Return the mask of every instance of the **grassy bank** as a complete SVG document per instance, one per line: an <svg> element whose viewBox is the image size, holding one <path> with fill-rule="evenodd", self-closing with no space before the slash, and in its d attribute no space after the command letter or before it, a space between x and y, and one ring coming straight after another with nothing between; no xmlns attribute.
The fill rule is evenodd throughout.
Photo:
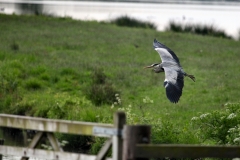
<svg viewBox="0 0 240 160"><path fill-rule="evenodd" d="M239 102L240 92L239 74L240 42L232 40L197 35L168 32L159 32L149 29L128 28L106 23L75 21L68 18L54 18L42 16L32 16L0 15L0 80L1 85L0 98L0 112L6 113L54 118L90 121L99 121L108 123L112 122L112 114L120 108L128 112L129 123L149 123L155 125L155 130L162 129L161 135L153 137L157 142L194 143L201 141L191 138L195 131L191 127L191 118L201 113L222 109L226 102ZM156 74L148 70L143 70L144 66L160 61L159 55L152 49L152 43L154 38L170 47L178 56L184 69L187 73L195 75L196 79L195 83L186 77L183 95L178 104L171 104L166 97L163 85L164 74ZM117 92L122 102L113 104L101 102L98 106L88 98L90 93L99 94ZM96 73L100 73L100 78L105 77L103 82L96 84L95 77ZM164 136L172 137L164 140ZM156 135L161 132L154 131ZM95 84L98 88L93 88Z"/></svg>

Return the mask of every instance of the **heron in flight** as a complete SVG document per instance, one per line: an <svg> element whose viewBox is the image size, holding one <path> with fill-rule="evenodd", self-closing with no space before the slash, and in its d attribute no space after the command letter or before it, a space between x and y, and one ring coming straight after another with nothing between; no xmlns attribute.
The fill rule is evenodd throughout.
<svg viewBox="0 0 240 160"><path fill-rule="evenodd" d="M190 78L195 82L195 77L186 73L181 66L178 58L174 52L166 46L155 39L154 40L153 45L154 49L158 52L162 61L162 63L155 63L149 66L144 67L147 68L152 68L155 73L165 72L165 75L164 86L166 90L166 94L168 99L173 103L177 103L179 100L182 94L182 90L184 85L184 76L186 76Z"/></svg>

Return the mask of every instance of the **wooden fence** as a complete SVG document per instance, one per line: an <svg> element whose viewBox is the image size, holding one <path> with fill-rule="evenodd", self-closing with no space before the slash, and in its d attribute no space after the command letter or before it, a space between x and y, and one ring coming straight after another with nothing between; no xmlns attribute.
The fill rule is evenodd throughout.
<svg viewBox="0 0 240 160"><path fill-rule="evenodd" d="M240 157L240 146L212 146L190 145L179 145L171 144L167 145L159 144L150 144L151 126L145 125L126 125L126 117L124 112L116 112L114 115L114 124L105 124L84 122L61 120L57 120L40 118L21 116L2 114L0 114L0 126L3 127L16 128L26 130L34 130L38 132L27 147L18 147L2 145L0 143L0 154L20 156L22 160L28 159L28 157L33 157L45 159L68 160L99 160L103 159L114 160L128 160L156 158L202 158L206 157L223 158L235 158ZM103 137L107 137L108 139L103 146L97 155L91 155L75 153L65 152L62 149L54 135L55 132L80 135L86 135ZM35 148L43 136L45 134L53 148L53 151ZM112 146L112 158L106 158L108 151Z"/></svg>

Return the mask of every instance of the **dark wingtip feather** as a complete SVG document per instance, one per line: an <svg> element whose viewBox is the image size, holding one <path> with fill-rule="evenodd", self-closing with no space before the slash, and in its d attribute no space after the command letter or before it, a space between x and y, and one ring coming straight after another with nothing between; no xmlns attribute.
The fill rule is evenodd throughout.
<svg viewBox="0 0 240 160"><path fill-rule="evenodd" d="M156 37L153 42L153 47L156 48L162 48L163 47L161 43L156 40Z"/></svg>
<svg viewBox="0 0 240 160"><path fill-rule="evenodd" d="M165 81L164 84L165 89L166 87L166 93L167 97L170 101L170 102L174 103L178 103L179 100L182 94L182 89L180 89L174 85L170 82Z"/></svg>
<svg viewBox="0 0 240 160"><path fill-rule="evenodd" d="M153 43L153 47L156 48L163 48L168 49L168 47L167 47L163 44L156 40L158 39L155 38Z"/></svg>

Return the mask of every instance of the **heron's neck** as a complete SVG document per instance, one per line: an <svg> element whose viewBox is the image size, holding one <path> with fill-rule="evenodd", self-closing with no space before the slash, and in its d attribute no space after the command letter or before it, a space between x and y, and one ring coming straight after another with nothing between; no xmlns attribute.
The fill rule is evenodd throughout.
<svg viewBox="0 0 240 160"><path fill-rule="evenodd" d="M163 69L161 64L159 64L155 66L153 70L156 74L157 73L164 72L164 69Z"/></svg>

